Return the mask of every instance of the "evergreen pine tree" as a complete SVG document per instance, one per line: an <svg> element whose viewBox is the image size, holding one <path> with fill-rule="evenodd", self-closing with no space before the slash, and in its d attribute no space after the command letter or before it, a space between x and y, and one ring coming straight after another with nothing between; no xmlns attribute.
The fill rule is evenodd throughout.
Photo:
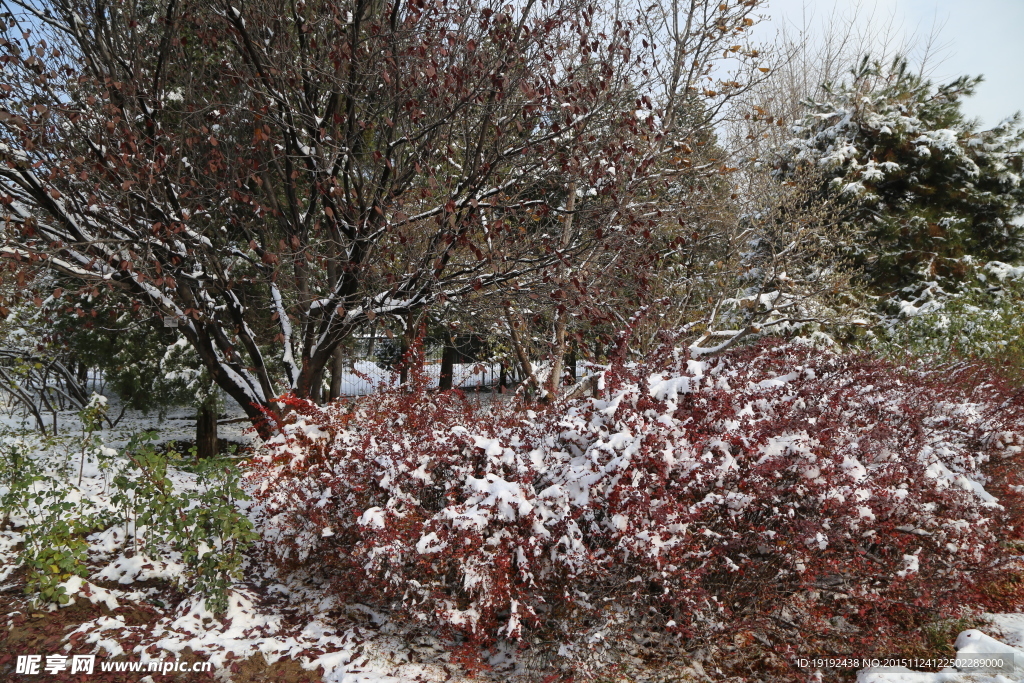
<svg viewBox="0 0 1024 683"><path fill-rule="evenodd" d="M938 87L910 70L902 57L887 66L864 57L848 82L824 87L829 96L822 102L807 102L810 112L794 126L795 138L786 143L778 167L784 177L811 168L824 175L822 193L838 194L846 202L845 221L848 230L836 235L849 259L863 268L874 294L905 300L960 285L974 263L1018 261L1024 253L1024 227L1020 223L1024 186L1021 182L1024 130L1019 113L990 130L980 130L977 122L965 118L961 105L981 81L981 77L962 77Z"/></svg>

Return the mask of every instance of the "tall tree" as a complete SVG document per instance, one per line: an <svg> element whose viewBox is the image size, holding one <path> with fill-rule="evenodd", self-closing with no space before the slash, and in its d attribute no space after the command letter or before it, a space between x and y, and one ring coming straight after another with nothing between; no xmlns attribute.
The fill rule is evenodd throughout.
<svg viewBox="0 0 1024 683"><path fill-rule="evenodd" d="M284 389L308 396L340 340L376 315L402 313L433 301L533 272L556 258L546 235L530 234L531 217L551 210L542 197L525 198L533 187L573 174L601 173L621 158L631 130L622 124L622 97L636 75L625 26L606 32L594 27L594 8L559 5L538 13L530 2L515 15L473 0L448 3L312 2L207 3L113 4L59 0L34 8L44 36L11 18L5 39L4 189L10 222L8 255L45 263L85 280L123 287L159 314L174 316L218 383L254 416ZM272 310L278 357L286 382L278 385L253 309ZM563 253L584 248L588 236L578 233Z"/></svg>
<svg viewBox="0 0 1024 683"><path fill-rule="evenodd" d="M672 59L698 64L660 100L650 98L660 49L651 34L632 24L618 5L600 7L583 0L528 0L511 5L489 0L307 0L103 2L99 0L4 0L0 129L0 187L7 224L3 254L27 266L54 268L91 287L121 287L152 315L173 316L214 380L257 421L279 393L316 396L339 342L379 316L405 316L439 301L461 298L513 282L519 287L565 272L564 265L648 221L660 192L674 177L660 160L686 145L679 110L686 97L710 97L718 106L742 87L735 79L714 91L708 64L747 29L756 0L692 1L686 30L676 35ZM579 199L571 210L564 200L567 187L578 187ZM572 210L587 220L558 221Z"/></svg>
<svg viewBox="0 0 1024 683"><path fill-rule="evenodd" d="M963 77L937 87L911 70L903 57L885 65L865 57L847 81L826 87L824 101L808 103L810 111L795 127L798 136L788 142L779 167L787 173L804 166L824 172L822 192L845 200L848 231L836 233L847 254L865 268L870 282L879 294L905 299L917 294L926 283L961 280L972 262L1017 260L1024 254L1024 231L1017 221L1024 211L1024 184L1020 183L1024 165L1024 129L1018 114L990 130L979 130L977 123L966 119L961 110L962 99L972 94L981 78Z"/></svg>

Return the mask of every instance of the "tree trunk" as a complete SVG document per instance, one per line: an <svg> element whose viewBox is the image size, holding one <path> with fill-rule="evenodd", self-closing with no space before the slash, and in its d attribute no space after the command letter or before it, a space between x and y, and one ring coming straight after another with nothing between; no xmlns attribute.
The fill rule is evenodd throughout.
<svg viewBox="0 0 1024 683"><path fill-rule="evenodd" d="M334 401L341 397L342 384L342 380L344 372L344 352L340 346L333 351L332 358L331 378L329 400Z"/></svg>
<svg viewBox="0 0 1024 683"><path fill-rule="evenodd" d="M404 331L401 336L400 346L401 360L399 365L400 381L400 386L406 386L409 380L409 367L413 360L409 355L409 350L412 343L412 338L413 334L412 329L411 322L406 316L403 320Z"/></svg>
<svg viewBox="0 0 1024 683"><path fill-rule="evenodd" d="M214 406L203 404L198 410L196 422L196 454L198 459L210 458L218 455L218 433L217 416Z"/></svg>
<svg viewBox="0 0 1024 683"><path fill-rule="evenodd" d="M564 304L558 303L555 308L554 317L554 335L551 354L551 370L544 393L544 400L551 401L555 399L560 391L566 351L566 319L569 313ZM568 189L568 198L566 204L566 217L562 228L561 246L564 250L569 242L573 224L573 213L575 209L576 191L575 183L570 183ZM559 266L556 283L562 286L565 274L565 264Z"/></svg>
<svg viewBox="0 0 1024 683"><path fill-rule="evenodd" d="M516 322L511 305L506 303L505 308L506 319L509 329L510 339L515 357L519 364L519 374L522 379L522 389L526 398L531 399L534 391L540 387L533 370L532 363L529 359L525 348L516 328Z"/></svg>
<svg viewBox="0 0 1024 683"><path fill-rule="evenodd" d="M322 367L314 373L308 397L311 402L318 404L322 404L323 384L323 377L326 367Z"/></svg>
<svg viewBox="0 0 1024 683"><path fill-rule="evenodd" d="M445 391L453 388L453 374L457 351L452 340L451 335L445 334L445 343L442 354L439 382L439 391Z"/></svg>

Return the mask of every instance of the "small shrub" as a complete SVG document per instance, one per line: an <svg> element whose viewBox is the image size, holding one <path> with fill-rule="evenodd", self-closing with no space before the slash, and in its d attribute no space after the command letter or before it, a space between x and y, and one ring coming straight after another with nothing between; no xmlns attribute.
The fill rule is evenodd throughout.
<svg viewBox="0 0 1024 683"><path fill-rule="evenodd" d="M190 570L193 590L207 597L207 606L216 613L224 613L227 607L227 592L235 580L240 580L245 553L259 535L254 531L252 523L237 507L237 501L250 499L240 486L241 474L236 464L220 462L212 462L198 471L200 490L190 496L190 504L183 535L178 538L183 560Z"/></svg>
<svg viewBox="0 0 1024 683"><path fill-rule="evenodd" d="M73 488L43 471L35 460L28 455L24 444L17 439L5 438L0 445L0 503L4 516L4 525L14 521L23 527L24 547L17 560L28 569L25 592L38 594L42 602L66 604L69 600L61 583L75 575L85 577L89 572L86 564L88 545L83 536L91 531L95 523L92 506L75 495Z"/></svg>
<svg viewBox="0 0 1024 683"><path fill-rule="evenodd" d="M902 360L924 359L928 362L948 362L962 360L980 361L999 368L1000 374L1020 384L1024 377L1024 282L1019 269L998 263L988 263L976 273L978 281L958 294L937 296L922 303L919 308L908 307L906 318L895 321L879 345L887 355Z"/></svg>
<svg viewBox="0 0 1024 683"><path fill-rule="evenodd" d="M86 577L90 574L87 565L89 544L83 537L94 529L80 517L71 515L77 504L66 501L55 501L46 507L45 517L41 522L30 526L25 532L25 548L18 559L28 568L28 578L25 589L26 593L37 593L41 602L64 604L70 602L62 583L74 576Z"/></svg>
<svg viewBox="0 0 1024 683"><path fill-rule="evenodd" d="M106 397L94 392L85 406L78 413L82 426L81 449L78 477L78 486L80 487L82 482L87 450L95 450L102 446L98 439L93 433L102 428L102 424L108 410L108 402Z"/></svg>
<svg viewBox="0 0 1024 683"><path fill-rule="evenodd" d="M27 450L20 440L4 435L0 440L0 510L3 514L1 527L6 528L10 522L12 515L24 510L27 499L27 492L39 474L32 461L27 455Z"/></svg>
<svg viewBox="0 0 1024 683"><path fill-rule="evenodd" d="M982 487L986 460L1014 455L1020 426L1005 407L1021 402L980 376L903 371L867 356L846 356L801 345L772 346L767 342L703 362L667 348L642 365L612 368L605 377L603 398L573 400L536 411L477 411L455 392L394 391L364 399L353 410L289 399L292 411L251 475L264 521L266 549L282 566L319 570L340 594L383 606L470 643L489 644L500 640L596 643L618 629L639 628L686 638L706 638L725 629L794 629L835 634L838 622L859 633L858 638L834 637L833 647L861 647L925 625L960 605L1002 556L995 540L1005 509Z"/></svg>
<svg viewBox="0 0 1024 683"><path fill-rule="evenodd" d="M37 594L42 602L64 604L69 600L61 584L73 576L89 576L87 535L94 530L123 525L126 553L143 553L155 559L176 559L187 568L179 585L204 597L211 612L226 612L229 587L240 578L246 552L256 538L251 522L236 504L248 497L240 485L241 476L237 465L225 459L199 464L196 469L197 487L183 491L176 490L169 476L168 461L178 454L157 452L151 445L152 433L137 435L120 453L103 446L87 428L81 449L83 462L86 454L94 454L110 484L109 506L98 505L67 481L70 472L49 473L36 458L30 457L20 439L0 440L0 505L5 523L16 523L24 537L24 548L18 559L28 570L26 592Z"/></svg>
<svg viewBox="0 0 1024 683"><path fill-rule="evenodd" d="M208 608L215 613L222 613L227 609L228 590L234 581L240 578L244 554L256 537L251 522L237 507L236 502L249 498L240 487L240 474L236 465L221 460L198 468L198 489L177 493L168 475L168 453L157 452L148 442L153 435L145 434L134 439L123 453L130 466L112 479L115 490L111 501L125 527L125 537L132 539L135 551L139 550L152 557L161 558L169 551L178 552L188 571L181 581L183 586L205 597Z"/></svg>

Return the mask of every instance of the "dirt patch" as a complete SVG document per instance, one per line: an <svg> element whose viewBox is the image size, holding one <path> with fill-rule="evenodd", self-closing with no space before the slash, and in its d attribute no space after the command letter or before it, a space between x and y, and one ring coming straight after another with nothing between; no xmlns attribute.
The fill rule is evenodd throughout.
<svg viewBox="0 0 1024 683"><path fill-rule="evenodd" d="M104 605L96 605L81 597L71 606L52 611L30 608L22 591L24 571L11 575L15 580L0 596L0 613L10 615L6 624L0 623L0 681L30 681L36 678L15 674L17 655L42 655L44 664L46 655L89 654L95 647L86 641L86 634L78 633L67 640L67 634L82 624L102 616L119 616L130 626L144 626L154 623L163 615L157 610L144 605L128 604L111 611ZM321 683L323 670L305 670L297 661L284 659L269 665L261 653L243 660L237 659L228 663L229 679L232 683ZM142 676L151 675L144 671L102 671L103 664L122 662L130 664L139 661L136 654L111 657L102 653L97 656L93 674L62 672L55 674L41 674L49 681L84 683L138 683ZM154 675L156 680L168 683L214 683L216 671L191 670L193 665L208 662L207 657L185 648L177 657L189 670ZM175 657L172 653L161 654L153 648L151 655L170 662ZM131 652L138 642L119 642L125 652Z"/></svg>
<svg viewBox="0 0 1024 683"><path fill-rule="evenodd" d="M230 667L231 671L231 679L233 683L319 683L322 679L322 669L305 670L297 661L282 659L269 666L262 654L257 654L249 659L232 663Z"/></svg>

